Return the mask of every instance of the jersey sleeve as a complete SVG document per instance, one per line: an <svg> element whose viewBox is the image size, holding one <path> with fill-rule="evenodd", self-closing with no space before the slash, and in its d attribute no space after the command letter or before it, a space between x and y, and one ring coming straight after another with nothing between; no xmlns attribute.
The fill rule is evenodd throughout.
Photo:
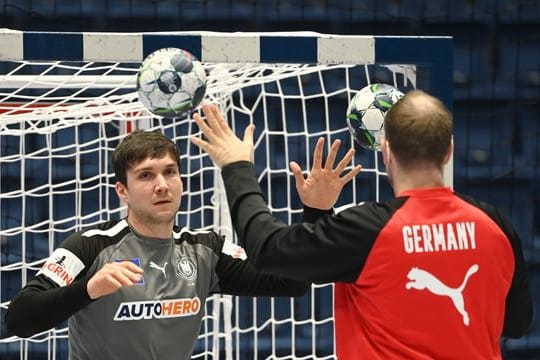
<svg viewBox="0 0 540 360"><path fill-rule="evenodd" d="M6 314L5 319L8 331L20 337L28 337L51 328L66 320L73 314L91 302L86 289L88 279L86 275L89 265L82 260L82 244L79 232L75 233L62 242L46 261L36 276L27 283L11 301Z"/></svg>
<svg viewBox="0 0 540 360"><path fill-rule="evenodd" d="M305 295L310 286L309 282L300 281L270 274L263 273L258 270L248 261L246 261L246 254L243 248L226 240L221 236L216 233L211 233L211 244L206 245L213 248L217 257L217 261L215 267L215 273L217 277L217 285L213 291L225 294L245 296L260 296L293 297Z"/></svg>
<svg viewBox="0 0 540 360"><path fill-rule="evenodd" d="M333 209L328 210L324 210L312 208L304 205L304 206L302 214L302 222L314 223L315 222L320 218L321 218L325 215L332 215L333 213Z"/></svg>
<svg viewBox="0 0 540 360"><path fill-rule="evenodd" d="M222 293L233 295L248 296L296 297L304 295L310 287L310 283L308 282L290 279L285 277L261 272L254 267L252 263L226 254L222 254L217 264L216 270L219 280L219 287Z"/></svg>
<svg viewBox="0 0 540 360"><path fill-rule="evenodd" d="M532 300L525 261L523 255L522 247L520 238L508 219L499 211L494 208L492 217L500 226L510 241L514 254L514 272L511 285L506 299L505 316L503 331L503 336L510 338L519 338L526 334L532 324L533 308Z"/></svg>

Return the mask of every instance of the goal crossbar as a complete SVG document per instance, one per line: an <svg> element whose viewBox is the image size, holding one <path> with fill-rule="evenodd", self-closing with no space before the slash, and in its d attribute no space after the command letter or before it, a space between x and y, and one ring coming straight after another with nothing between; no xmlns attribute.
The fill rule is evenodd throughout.
<svg viewBox="0 0 540 360"><path fill-rule="evenodd" d="M187 49L202 61L209 63L294 63L317 64L428 64L431 68L431 78L426 86L448 106L452 109L451 82L453 63L453 38L446 36L382 36L321 34L313 32L272 32L264 33L202 32L124 33L55 32L21 31L0 28L0 60L19 61L23 60L44 61L62 59L66 61L139 63L152 52L163 47L177 47Z"/></svg>

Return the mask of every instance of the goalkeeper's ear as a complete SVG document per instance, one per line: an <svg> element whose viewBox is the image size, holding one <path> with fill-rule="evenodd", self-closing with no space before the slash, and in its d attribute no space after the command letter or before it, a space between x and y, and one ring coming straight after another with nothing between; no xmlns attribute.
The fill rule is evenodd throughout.
<svg viewBox="0 0 540 360"><path fill-rule="evenodd" d="M118 180L115 184L115 188L117 195L121 201L127 204L128 204L128 197L126 193L126 186L120 182Z"/></svg>

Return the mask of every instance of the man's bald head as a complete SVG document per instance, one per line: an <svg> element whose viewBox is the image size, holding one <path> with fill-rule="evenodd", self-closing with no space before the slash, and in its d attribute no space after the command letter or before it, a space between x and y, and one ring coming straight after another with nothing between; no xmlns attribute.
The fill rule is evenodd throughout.
<svg viewBox="0 0 540 360"><path fill-rule="evenodd" d="M402 166L411 167L429 165L443 166L452 138L453 124L452 115L444 104L438 99L420 90L412 90L395 103L386 115L384 126L386 140L389 144L393 154Z"/></svg>

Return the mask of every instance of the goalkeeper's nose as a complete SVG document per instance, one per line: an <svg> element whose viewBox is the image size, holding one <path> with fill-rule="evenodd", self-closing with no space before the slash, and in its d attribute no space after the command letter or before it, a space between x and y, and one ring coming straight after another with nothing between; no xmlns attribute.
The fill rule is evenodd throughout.
<svg viewBox="0 0 540 360"><path fill-rule="evenodd" d="M158 193L160 193L168 190L169 186L166 178L161 174L160 174L156 176L155 183L155 191Z"/></svg>

